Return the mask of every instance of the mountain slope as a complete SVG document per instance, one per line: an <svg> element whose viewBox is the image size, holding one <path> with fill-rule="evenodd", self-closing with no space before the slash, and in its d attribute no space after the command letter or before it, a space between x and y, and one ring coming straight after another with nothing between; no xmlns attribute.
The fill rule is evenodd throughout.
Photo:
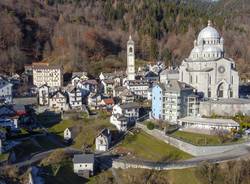
<svg viewBox="0 0 250 184"><path fill-rule="evenodd" d="M78 70L87 70L94 75L98 74L101 70L109 71L126 67L126 42L130 33L136 43L136 54L138 59L153 61L160 58L168 64L176 64L180 63L182 59L188 56L193 45L193 41L199 30L206 25L208 19L213 20L215 26L222 34L225 38L228 56L233 57L239 63L239 67L246 73L246 67L250 58L249 41L249 8L246 6L243 14L239 11L242 7L240 2L236 6L234 1L220 1L216 3L203 2L195 0L191 1L169 0L125 0L121 1L117 0L109 0L105 1L97 0L81 0L75 1L37 0L2 0L0 3L0 24L5 26L0 27L0 62L4 67L0 69L5 72L21 71L24 64L34 61L39 61L46 58L51 62L63 65L68 72ZM244 6L245 0L241 0Z"/></svg>

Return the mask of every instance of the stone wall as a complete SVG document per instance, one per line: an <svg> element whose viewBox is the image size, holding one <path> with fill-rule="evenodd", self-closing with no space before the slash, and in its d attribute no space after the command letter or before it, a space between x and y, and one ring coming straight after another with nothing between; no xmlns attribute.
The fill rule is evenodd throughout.
<svg viewBox="0 0 250 184"><path fill-rule="evenodd" d="M157 138L177 148L194 156L204 156L208 155L217 154L232 150L237 149L243 146L250 146L250 142L245 142L247 143L229 145L219 146L197 146L172 137L167 135L162 131L158 130L159 129L148 130L146 126L142 124L138 123L137 122L136 126L152 136Z"/></svg>
<svg viewBox="0 0 250 184"><path fill-rule="evenodd" d="M183 161L182 163L161 163L151 162L139 161L135 161L118 159L112 161L112 167L118 169L122 169L137 168L144 169L161 170L167 170L178 169L182 169L189 168L197 166L198 162L187 162Z"/></svg>
<svg viewBox="0 0 250 184"><path fill-rule="evenodd" d="M200 115L205 116L211 116L212 114L216 114L222 116L233 116L238 113L242 113L246 115L250 115L250 100L244 100L242 99L235 102L230 103L230 101L229 99L229 103L221 103L219 100L218 102L214 101L209 101L201 102L200 105Z"/></svg>

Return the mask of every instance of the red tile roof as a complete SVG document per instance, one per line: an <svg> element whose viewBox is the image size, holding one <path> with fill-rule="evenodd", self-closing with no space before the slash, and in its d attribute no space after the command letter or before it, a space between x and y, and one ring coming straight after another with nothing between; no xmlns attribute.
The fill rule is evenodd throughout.
<svg viewBox="0 0 250 184"><path fill-rule="evenodd" d="M111 98L107 98L109 99L103 99L104 103L107 105L109 105L114 104L114 100Z"/></svg>

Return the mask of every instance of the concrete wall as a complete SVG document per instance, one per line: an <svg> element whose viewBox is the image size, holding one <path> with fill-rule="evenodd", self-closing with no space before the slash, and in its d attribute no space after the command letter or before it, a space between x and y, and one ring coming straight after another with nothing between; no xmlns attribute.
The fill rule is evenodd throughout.
<svg viewBox="0 0 250 184"><path fill-rule="evenodd" d="M239 144L228 145L220 146L196 146L178 139L171 137L167 135L162 131L158 130L159 129L148 130L146 126L138 123L136 125L137 127L142 129L143 130L147 133L169 144L177 148L194 156L203 156L208 155L217 154L232 150L237 149L243 146L250 146L250 142Z"/></svg>
<svg viewBox="0 0 250 184"><path fill-rule="evenodd" d="M210 116L213 114L215 114L223 116L233 116L238 113L240 112L246 114L246 115L250 115L250 103L249 99L248 102L246 99L246 103L219 103L207 101L205 102L201 102L200 105L200 114L206 116Z"/></svg>
<svg viewBox="0 0 250 184"><path fill-rule="evenodd" d="M112 164L112 168L121 169L137 168L144 169L161 170L165 170L180 169L189 168L197 166L197 164L196 162L178 163L152 163L141 161L143 162L137 162L125 160L119 159L117 160L113 160Z"/></svg>

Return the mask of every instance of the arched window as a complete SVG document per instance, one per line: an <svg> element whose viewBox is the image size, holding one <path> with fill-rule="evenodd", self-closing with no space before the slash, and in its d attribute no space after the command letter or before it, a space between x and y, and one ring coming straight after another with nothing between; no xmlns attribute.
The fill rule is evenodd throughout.
<svg viewBox="0 0 250 184"><path fill-rule="evenodd" d="M211 89L209 87L208 92L208 98L211 98Z"/></svg>
<svg viewBox="0 0 250 184"><path fill-rule="evenodd" d="M218 87L217 91L217 95L219 98L223 98L224 94L223 96L224 92L224 87L222 82Z"/></svg>
<svg viewBox="0 0 250 184"><path fill-rule="evenodd" d="M131 46L129 49L130 54L131 53L133 52L133 48Z"/></svg>

